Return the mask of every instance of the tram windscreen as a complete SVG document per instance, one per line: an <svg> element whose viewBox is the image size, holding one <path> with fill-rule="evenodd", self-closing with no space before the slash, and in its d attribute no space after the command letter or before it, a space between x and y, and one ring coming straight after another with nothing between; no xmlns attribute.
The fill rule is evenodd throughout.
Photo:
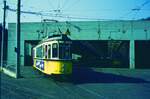
<svg viewBox="0 0 150 99"><path fill-rule="evenodd" d="M42 54L43 56L42 51L42 46L38 47L36 49L36 57L38 58L42 58Z"/></svg>
<svg viewBox="0 0 150 99"><path fill-rule="evenodd" d="M59 44L59 58L62 59L71 59L70 52L70 45L68 44Z"/></svg>
<svg viewBox="0 0 150 99"><path fill-rule="evenodd" d="M54 58L58 57L58 44L56 43L55 42L52 46L52 57Z"/></svg>

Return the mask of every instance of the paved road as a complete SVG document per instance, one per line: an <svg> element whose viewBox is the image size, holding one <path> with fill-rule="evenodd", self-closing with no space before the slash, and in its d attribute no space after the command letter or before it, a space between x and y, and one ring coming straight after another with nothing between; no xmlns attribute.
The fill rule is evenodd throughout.
<svg viewBox="0 0 150 99"><path fill-rule="evenodd" d="M49 76L46 76L35 71L30 67L25 67L22 72L23 78L17 79L11 78L6 75L2 73L1 74L1 99L133 99L150 99L150 70L139 70L117 69L112 69L92 68L78 68L74 69L72 77L69 79L63 78L63 80L58 77L53 78Z"/></svg>

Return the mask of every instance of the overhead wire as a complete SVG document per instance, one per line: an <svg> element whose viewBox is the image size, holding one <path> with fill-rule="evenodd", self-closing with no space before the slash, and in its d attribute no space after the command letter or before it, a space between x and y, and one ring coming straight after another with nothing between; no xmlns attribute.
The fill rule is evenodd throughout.
<svg viewBox="0 0 150 99"><path fill-rule="evenodd" d="M72 19L87 20L93 21L102 20L109 20L107 21L112 20L119 20L117 19L103 19L97 18L83 17L74 16L62 14L62 12L61 12L55 14L52 12L56 12L53 10L51 10L47 13L45 13L41 11L41 12L27 11L21 11L21 13L28 14L36 15L41 16L55 17L69 19L69 18ZM142 4L140 9L145 6L145 5L149 3L149 1L147 1ZM135 10L139 10L137 9L132 9L130 12L123 16L126 16L131 13ZM9 12L10 11L16 12L16 9L8 8ZM75 2L79 2L79 0L76 0ZM65 0L64 3L67 1L68 0ZM75 5L77 3L73 4ZM60 0L59 1L59 3L60 3ZM61 4L59 4L57 4L59 5ZM55 15L57 14L57 16ZM121 18L123 18L122 16Z"/></svg>
<svg viewBox="0 0 150 99"><path fill-rule="evenodd" d="M148 0L147 0L139 6L137 7L135 7L132 9L127 13L126 13L120 17L118 18L122 18L120 19L124 18L133 13L134 11L135 13L133 17L132 16L131 20L135 20L135 18L140 11L141 11L143 7L149 3L150 3L150 1ZM143 8L143 10L144 10L144 9ZM135 11L136 11L137 12L135 12Z"/></svg>
<svg viewBox="0 0 150 99"><path fill-rule="evenodd" d="M55 6L53 4L51 0L47 0L49 1L49 3L53 9L51 10L55 10Z"/></svg>
<svg viewBox="0 0 150 99"><path fill-rule="evenodd" d="M61 5L60 4L60 0L58 0L58 5L57 10L60 10Z"/></svg>
<svg viewBox="0 0 150 99"><path fill-rule="evenodd" d="M146 1L142 4L140 4L142 5L136 8L135 8L131 10L136 11L134 18L133 16L133 21L137 15L145 5L147 5L150 1L146 0L148 1Z"/></svg>
<svg viewBox="0 0 150 99"><path fill-rule="evenodd" d="M65 0L63 4L62 5L61 9L62 9L67 5L70 0Z"/></svg>
<svg viewBox="0 0 150 99"><path fill-rule="evenodd" d="M65 9L69 10L74 7L77 3L79 3L80 0L76 0L76 1L69 5L68 7L64 8L65 11Z"/></svg>
<svg viewBox="0 0 150 99"><path fill-rule="evenodd" d="M25 11L21 11L21 13L29 14L38 15L42 15L42 13L38 12ZM6 9L13 12L16 12L17 10L18 9L13 9L9 7Z"/></svg>
<svg viewBox="0 0 150 99"><path fill-rule="evenodd" d="M67 5L69 1L67 3L67 0L64 1L64 3L61 7L60 4L60 0L58 2L58 8L62 11L58 12L57 13L58 9L50 10L49 9L48 13L45 13L45 10L44 12L40 11L39 12L29 11L21 11L21 13L28 14L30 14L40 16L54 17L67 19L80 20L88 20L93 21L102 20L106 21L109 20L107 21L112 20L119 20L117 19L105 19L97 18L83 17L74 16L62 14L63 12L64 11L60 9L64 7L63 6L64 6L65 9L68 8L69 11L74 6L81 0L78 0L74 1L71 5L67 6L65 6L66 4ZM121 19L127 16L132 13L134 12L132 11L136 11L135 15L134 17L136 17L136 15L140 12L138 11L142 10L142 6L143 7L149 3L149 2L148 0L146 1L142 4L141 5L139 8L130 9L132 10L128 13L127 13L122 17L119 18ZM11 11L16 12L16 9L12 9L10 8L7 10ZM51 1L50 3L52 6L53 7L54 7ZM135 18L131 18L133 19L129 19L127 20L132 20ZM109 10L111 10L110 8ZM89 11L88 9L87 11Z"/></svg>
<svg viewBox="0 0 150 99"><path fill-rule="evenodd" d="M95 18L83 17L69 16L67 16L62 14L58 16L57 17L61 18L66 18L64 19L68 18L73 19L86 20L94 21L101 20L107 20L105 21L110 20L118 20L116 19L101 19ZM50 13L44 13L40 12L28 11L21 11L21 13L28 14L36 15L41 16L47 16L52 17L56 17L55 15L56 14ZM8 6L7 10L14 12L18 11L15 9L13 9L9 7Z"/></svg>

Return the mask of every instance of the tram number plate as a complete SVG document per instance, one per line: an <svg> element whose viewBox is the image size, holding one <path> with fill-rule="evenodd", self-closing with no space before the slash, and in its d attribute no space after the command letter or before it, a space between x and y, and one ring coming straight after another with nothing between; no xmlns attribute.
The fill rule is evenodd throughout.
<svg viewBox="0 0 150 99"><path fill-rule="evenodd" d="M40 60L37 60L36 63L36 67L42 70L44 70L44 61Z"/></svg>

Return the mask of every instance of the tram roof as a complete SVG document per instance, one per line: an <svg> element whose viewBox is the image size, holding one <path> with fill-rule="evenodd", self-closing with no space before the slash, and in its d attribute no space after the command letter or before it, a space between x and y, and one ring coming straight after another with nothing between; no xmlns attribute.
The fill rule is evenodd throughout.
<svg viewBox="0 0 150 99"><path fill-rule="evenodd" d="M44 42L57 40L58 41L71 41L71 40L67 35L63 34L56 34L49 36L41 41L40 43L43 43Z"/></svg>

